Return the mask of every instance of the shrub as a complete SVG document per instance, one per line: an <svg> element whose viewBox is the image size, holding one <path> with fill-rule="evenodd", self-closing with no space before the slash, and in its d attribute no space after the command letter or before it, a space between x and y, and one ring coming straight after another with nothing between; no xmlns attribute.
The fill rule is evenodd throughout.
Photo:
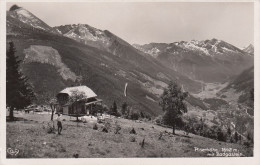
<svg viewBox="0 0 260 165"><path fill-rule="evenodd" d="M163 135L163 132L160 132L159 137L158 139L161 140Z"/></svg>
<svg viewBox="0 0 260 165"><path fill-rule="evenodd" d="M132 128L130 132L130 134L136 134L136 132L134 128Z"/></svg>
<svg viewBox="0 0 260 165"><path fill-rule="evenodd" d="M117 123L116 122L115 134L119 134L119 132L121 129L120 125Z"/></svg>
<svg viewBox="0 0 260 165"><path fill-rule="evenodd" d="M133 112L132 114L131 112L130 119L134 120L138 120L140 116L139 115L137 112Z"/></svg>
<svg viewBox="0 0 260 165"><path fill-rule="evenodd" d="M130 137L130 142L136 142L136 138L133 136Z"/></svg>
<svg viewBox="0 0 260 165"><path fill-rule="evenodd" d="M49 122L47 125L47 133L55 133L55 128L53 122Z"/></svg>
<svg viewBox="0 0 260 165"><path fill-rule="evenodd" d="M97 124L94 124L93 128L94 130L98 130Z"/></svg>
<svg viewBox="0 0 260 165"><path fill-rule="evenodd" d="M218 127L217 134L217 138L220 142L221 141L225 142L226 140L226 134L222 132L223 131L219 128Z"/></svg>
<svg viewBox="0 0 260 165"><path fill-rule="evenodd" d="M104 125L104 126L108 131L111 127L111 126L110 122L106 121Z"/></svg>
<svg viewBox="0 0 260 165"><path fill-rule="evenodd" d="M117 108L117 105L115 101L114 100L112 107L111 105L109 114L112 115L116 116L117 117L121 116L122 115L118 112Z"/></svg>
<svg viewBox="0 0 260 165"><path fill-rule="evenodd" d="M102 132L108 133L108 131L105 126L102 130Z"/></svg>
<svg viewBox="0 0 260 165"><path fill-rule="evenodd" d="M75 154L73 154L74 159L75 158L79 158L79 154L77 153Z"/></svg>
<svg viewBox="0 0 260 165"><path fill-rule="evenodd" d="M187 124L185 124L184 129L186 135L189 135L190 129L189 125Z"/></svg>
<svg viewBox="0 0 260 165"><path fill-rule="evenodd" d="M154 121L155 123L161 125L159 124L163 124L162 116L160 115L158 116L154 119Z"/></svg>
<svg viewBox="0 0 260 165"><path fill-rule="evenodd" d="M243 141L243 145L247 146L248 148L250 146L250 142L249 141L245 141L244 143Z"/></svg>

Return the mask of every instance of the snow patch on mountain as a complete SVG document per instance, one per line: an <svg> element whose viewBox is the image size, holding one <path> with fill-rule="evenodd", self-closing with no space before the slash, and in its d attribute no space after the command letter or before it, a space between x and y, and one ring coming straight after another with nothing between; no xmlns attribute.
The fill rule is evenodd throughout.
<svg viewBox="0 0 260 165"><path fill-rule="evenodd" d="M17 14L21 16L27 17L28 19L32 19L32 15L27 11L21 8L17 10Z"/></svg>
<svg viewBox="0 0 260 165"><path fill-rule="evenodd" d="M232 50L228 48L225 47L221 48L225 51L230 52L232 52Z"/></svg>
<svg viewBox="0 0 260 165"><path fill-rule="evenodd" d="M24 59L24 63L28 63L37 62L42 63L49 64L57 68L59 70L57 70L58 72L64 80L68 80L69 79L73 81L76 81L77 77L78 78L75 73L70 70L62 61L61 57L57 50L53 49L52 47L39 45L31 45L29 48L25 49L24 50L25 57Z"/></svg>
<svg viewBox="0 0 260 165"><path fill-rule="evenodd" d="M100 30L85 24L80 24L76 25L74 24L72 25L68 25L57 27L54 28L56 29L65 36L69 38L73 39L79 42L83 42L85 44L90 44L91 46L95 46L95 42L97 46L102 44L105 48L108 44L109 46L109 38L105 35L104 31Z"/></svg>
<svg viewBox="0 0 260 165"><path fill-rule="evenodd" d="M143 45L139 45L137 44L133 45L135 48L154 57L158 57L159 54L165 51L170 52L173 54L180 53L182 53L179 51L182 51L189 52L189 51L197 53L198 55L207 56L224 55L228 55L225 53L243 53L243 51L236 47L221 40L213 39L209 40L202 40L200 41L196 40L192 40L188 42L186 41L175 42L167 44L165 43L167 46L163 49L158 49L156 45L160 43L152 43ZM159 44L162 45L162 43Z"/></svg>
<svg viewBox="0 0 260 165"><path fill-rule="evenodd" d="M200 42L196 41L193 41L185 43L181 46L184 48L191 50L198 51L206 55L210 55L207 49L203 47L201 47L197 44Z"/></svg>
<svg viewBox="0 0 260 165"><path fill-rule="evenodd" d="M17 16L13 15L14 19L15 17L19 17L17 18L24 23L28 24L36 28L39 28L43 30L47 30L41 25L41 21L39 20L29 12L26 10L22 8L18 9L14 11L16 15Z"/></svg>
<svg viewBox="0 0 260 165"><path fill-rule="evenodd" d="M12 10L8 11L7 13L7 17L9 16L13 18L17 21L18 19L18 23L19 25L19 21L36 29L44 30L45 31L56 34L60 34L57 31L45 23L37 17L30 12L23 8L19 7L19 8Z"/></svg>
<svg viewBox="0 0 260 165"><path fill-rule="evenodd" d="M152 50L147 51L147 53L152 55L153 57L157 57L160 52L160 50L159 49L155 47L155 48L150 49Z"/></svg>
<svg viewBox="0 0 260 165"><path fill-rule="evenodd" d="M156 47L152 47L151 49L146 49L142 47L142 45L135 44L131 45L138 50L140 50L140 51L150 55L155 58L159 57L158 56L161 52L161 50L160 49Z"/></svg>
<svg viewBox="0 0 260 165"><path fill-rule="evenodd" d="M58 29L55 30L60 34L62 34L62 32Z"/></svg>

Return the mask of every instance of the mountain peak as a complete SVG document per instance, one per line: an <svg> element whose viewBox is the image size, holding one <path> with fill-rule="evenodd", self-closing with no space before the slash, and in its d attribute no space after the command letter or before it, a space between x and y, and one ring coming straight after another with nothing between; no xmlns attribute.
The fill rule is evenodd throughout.
<svg viewBox="0 0 260 165"><path fill-rule="evenodd" d="M243 49L243 51L250 54L254 54L254 46L251 44L248 45L248 46Z"/></svg>
<svg viewBox="0 0 260 165"><path fill-rule="evenodd" d="M253 48L255 47L251 44L250 44L246 47Z"/></svg>
<svg viewBox="0 0 260 165"><path fill-rule="evenodd" d="M15 4L16 5L11 6L9 10L10 11L12 11L22 8L20 7L19 6Z"/></svg>
<svg viewBox="0 0 260 165"><path fill-rule="evenodd" d="M33 19L33 17L32 13L31 13L25 9L20 7L21 8L19 8L15 10L17 14L21 17L23 17L21 16L25 17L29 19Z"/></svg>
<svg viewBox="0 0 260 165"><path fill-rule="evenodd" d="M33 29L39 29L48 32L56 34L59 34L55 30L44 22L39 18L37 17L29 11L22 7L16 6L18 5L13 5L7 13L7 17L12 17L12 20L14 20L13 25L15 26L20 23L17 22L22 22L22 23L27 25L33 27Z"/></svg>

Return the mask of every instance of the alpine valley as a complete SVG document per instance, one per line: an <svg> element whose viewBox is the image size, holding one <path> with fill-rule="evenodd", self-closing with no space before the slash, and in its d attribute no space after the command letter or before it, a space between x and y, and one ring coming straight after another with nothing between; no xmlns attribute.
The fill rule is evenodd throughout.
<svg viewBox="0 0 260 165"><path fill-rule="evenodd" d="M28 78L33 87L39 102L49 93L55 94L66 87L74 85L85 85L89 87L103 100L105 105L110 106L115 99L120 106L126 99L124 96L124 86L127 81L128 85L128 103L134 110L143 112L151 117L155 117L163 113L158 103L159 98L164 89L171 80L177 81L184 91L190 92L187 101L189 114L195 114L198 116L206 116L206 123L211 124L221 124L225 125L232 123L239 126L237 130L243 135L247 129L253 129L253 103L248 100L250 93L252 93L254 81L254 49L252 44L242 50L224 41L217 39L183 41L168 43L151 43L143 45L136 44L132 45L123 39L107 30L101 30L86 24L71 24L52 27L38 18L28 10L14 5L7 13L6 28L7 26L7 42L13 41L16 48L16 54L22 62L21 70Z"/></svg>

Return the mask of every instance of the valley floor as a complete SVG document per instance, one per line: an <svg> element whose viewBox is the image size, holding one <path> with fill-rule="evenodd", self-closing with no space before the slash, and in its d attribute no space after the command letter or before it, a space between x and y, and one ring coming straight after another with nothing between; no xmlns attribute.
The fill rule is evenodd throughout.
<svg viewBox="0 0 260 165"><path fill-rule="evenodd" d="M7 122L7 136L7 149L10 148L13 150L18 149L19 153L16 155L12 155L7 152L7 158L73 158L76 154L80 158L102 158L139 157L197 157L220 156L216 151L217 149L220 154L224 153L221 149L230 149L233 151L225 151L228 156L253 156L253 148L244 146L239 144L227 143L214 140L191 134L186 136L183 131L178 130L176 131L177 135L171 135L171 128L166 128L146 122L140 122L142 123L120 118L107 119L111 126L108 133L101 132L102 125L98 123L98 130L93 130L93 124L89 123L75 122L75 118L66 116L64 116L62 135L56 133L47 134L47 126L50 121L50 114L26 114L19 112L14 115L20 120L12 122ZM120 134L116 134L114 133L116 121L121 126ZM129 133L132 128L136 129L136 134L131 134ZM143 149L140 144L145 137L145 142ZM161 131L163 134L162 139L158 139ZM211 152L210 150L215 150Z"/></svg>

